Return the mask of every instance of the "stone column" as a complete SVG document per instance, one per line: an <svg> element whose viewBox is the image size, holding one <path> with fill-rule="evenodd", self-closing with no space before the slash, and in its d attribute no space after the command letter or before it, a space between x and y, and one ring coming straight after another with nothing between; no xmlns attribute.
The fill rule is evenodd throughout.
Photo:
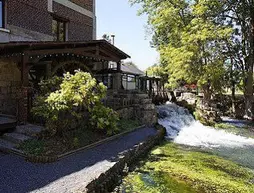
<svg viewBox="0 0 254 193"><path fill-rule="evenodd" d="M25 55L24 57L23 55L21 63L22 81L22 86L20 92L18 108L18 121L25 124L27 122L28 116L28 99L29 85L28 74L29 70L28 63L28 59Z"/></svg>
<svg viewBox="0 0 254 193"><path fill-rule="evenodd" d="M117 71L118 72L114 73L113 78L113 89L116 90L120 90L122 88L122 84L121 69L121 62L118 62L117 65Z"/></svg>
<svg viewBox="0 0 254 193"><path fill-rule="evenodd" d="M51 78L52 74L52 63L54 62L46 64L46 77L47 79Z"/></svg>

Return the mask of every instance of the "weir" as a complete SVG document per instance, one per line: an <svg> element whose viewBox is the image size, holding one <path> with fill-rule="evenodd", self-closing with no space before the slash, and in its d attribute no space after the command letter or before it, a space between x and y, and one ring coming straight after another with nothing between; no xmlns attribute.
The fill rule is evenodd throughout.
<svg viewBox="0 0 254 193"><path fill-rule="evenodd" d="M166 128L167 132L167 139L171 140L175 143L184 145L196 148L222 156L248 167L254 169L254 138L248 138L230 133L223 130L218 130L212 127L202 125L199 121L196 121L190 113L184 108L171 103L165 105L157 106L157 110L159 115L158 123Z"/></svg>

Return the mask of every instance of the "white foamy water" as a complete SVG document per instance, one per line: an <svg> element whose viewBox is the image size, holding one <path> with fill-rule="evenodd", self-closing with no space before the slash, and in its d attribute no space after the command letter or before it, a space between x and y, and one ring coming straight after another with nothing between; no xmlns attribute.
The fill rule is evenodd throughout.
<svg viewBox="0 0 254 193"><path fill-rule="evenodd" d="M226 132L222 130L217 130L211 127L205 126L199 122L195 120L189 112L185 109L174 104L168 103L170 104L158 106L157 110L159 114L159 123L165 127L167 131L167 138L172 140L176 143L201 148L229 158L242 164L250 167L254 169L254 139L241 136Z"/></svg>

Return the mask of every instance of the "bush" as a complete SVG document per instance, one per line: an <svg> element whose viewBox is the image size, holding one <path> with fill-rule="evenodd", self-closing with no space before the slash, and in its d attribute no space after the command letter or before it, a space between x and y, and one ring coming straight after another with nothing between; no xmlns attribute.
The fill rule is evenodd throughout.
<svg viewBox="0 0 254 193"><path fill-rule="evenodd" d="M38 156L44 153L45 149L44 146L45 148L44 142L40 140L28 140L26 141L21 144L20 144L19 148L25 152L25 153L33 155L37 155Z"/></svg>
<svg viewBox="0 0 254 193"><path fill-rule="evenodd" d="M106 95L107 88L101 83L97 84L97 81L88 73L80 71L76 71L74 75L66 73L63 78L55 77L41 83L41 90L40 94L36 99L32 112L36 115L45 119L46 125L52 135L58 134L59 135L63 135L66 130L76 128L85 123L83 121L88 119L87 112L89 113L91 125L95 126L99 129L105 129L109 134L114 132L117 128L116 123L118 119L118 115L112 109L104 107L101 101Z"/></svg>
<svg viewBox="0 0 254 193"><path fill-rule="evenodd" d="M91 110L91 122L92 126L94 126L99 129L105 129L108 135L110 135L114 134L118 131L117 122L119 120L119 116L118 115L115 111L110 108L104 106L100 104L100 105L93 106L95 107Z"/></svg>

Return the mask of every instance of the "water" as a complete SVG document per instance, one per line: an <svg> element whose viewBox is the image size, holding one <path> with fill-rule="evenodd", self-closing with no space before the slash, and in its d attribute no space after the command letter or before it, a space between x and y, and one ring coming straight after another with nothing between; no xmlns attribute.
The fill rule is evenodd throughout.
<svg viewBox="0 0 254 193"><path fill-rule="evenodd" d="M230 133L222 130L217 130L211 127L205 126L199 122L195 120L191 114L185 109L174 104L168 103L170 104L162 105L157 107L159 116L159 123L165 127L167 131L167 138L178 144L180 144L202 149L230 159L250 168L254 169L254 138L248 138ZM228 119L229 122L233 120Z"/></svg>

